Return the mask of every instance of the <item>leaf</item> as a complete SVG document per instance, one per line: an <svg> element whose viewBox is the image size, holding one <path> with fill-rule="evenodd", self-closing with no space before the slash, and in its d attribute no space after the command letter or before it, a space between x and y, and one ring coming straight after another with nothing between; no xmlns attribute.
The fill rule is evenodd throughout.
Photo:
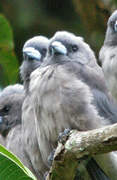
<svg viewBox="0 0 117 180"><path fill-rule="evenodd" d="M8 22L4 16L0 14L0 84L6 85L15 83L17 81L18 73L18 62L13 50L14 50L13 35L12 30Z"/></svg>
<svg viewBox="0 0 117 180"><path fill-rule="evenodd" d="M14 155L6 149L1 145L0 146L0 179L9 180L37 180L30 170L22 164L20 160Z"/></svg>

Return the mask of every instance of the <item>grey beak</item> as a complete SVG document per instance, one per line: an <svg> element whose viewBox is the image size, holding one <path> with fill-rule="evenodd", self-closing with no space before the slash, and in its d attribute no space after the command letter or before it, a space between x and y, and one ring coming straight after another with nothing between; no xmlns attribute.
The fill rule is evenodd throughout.
<svg viewBox="0 0 117 180"><path fill-rule="evenodd" d="M41 55L39 51L34 48L30 47L25 48L23 50L23 54L24 54L31 58L39 61L41 59Z"/></svg>
<svg viewBox="0 0 117 180"><path fill-rule="evenodd" d="M0 124L4 123L3 122L3 119L1 115L0 117Z"/></svg>
<svg viewBox="0 0 117 180"><path fill-rule="evenodd" d="M67 53L67 50L65 46L60 42L59 41L55 41L53 42L52 42L51 46L53 50L54 53L58 53L64 55L68 54Z"/></svg>

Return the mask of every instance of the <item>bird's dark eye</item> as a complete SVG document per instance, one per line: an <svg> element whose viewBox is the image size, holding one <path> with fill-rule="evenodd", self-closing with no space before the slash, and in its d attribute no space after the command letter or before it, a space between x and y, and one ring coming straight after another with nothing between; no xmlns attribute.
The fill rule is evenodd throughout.
<svg viewBox="0 0 117 180"><path fill-rule="evenodd" d="M114 22L112 21L110 21L110 26L113 27L114 26Z"/></svg>
<svg viewBox="0 0 117 180"><path fill-rule="evenodd" d="M2 111L6 113L10 110L10 106L6 105L5 105L2 110Z"/></svg>
<svg viewBox="0 0 117 180"><path fill-rule="evenodd" d="M114 27L114 31L117 32L117 21L115 21Z"/></svg>
<svg viewBox="0 0 117 180"><path fill-rule="evenodd" d="M72 49L74 52L78 51L78 46L76 45L72 45Z"/></svg>
<svg viewBox="0 0 117 180"><path fill-rule="evenodd" d="M45 55L47 51L44 47L42 50L42 54Z"/></svg>

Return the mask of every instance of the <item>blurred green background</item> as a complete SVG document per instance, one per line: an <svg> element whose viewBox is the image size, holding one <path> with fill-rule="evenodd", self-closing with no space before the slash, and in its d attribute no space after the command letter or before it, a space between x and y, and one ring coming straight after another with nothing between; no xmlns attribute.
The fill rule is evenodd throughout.
<svg viewBox="0 0 117 180"><path fill-rule="evenodd" d="M90 44L91 47L95 52L97 56L100 48L103 43L106 27L107 20L110 15L117 7L117 0L61 0L16 0L1 0L0 3L0 86L3 87L9 84L12 84L20 81L19 75L19 67L22 61L22 48L25 41L32 37L36 35L40 35L41 34L50 37L58 30L65 30L70 31L78 35L83 36L86 42Z"/></svg>

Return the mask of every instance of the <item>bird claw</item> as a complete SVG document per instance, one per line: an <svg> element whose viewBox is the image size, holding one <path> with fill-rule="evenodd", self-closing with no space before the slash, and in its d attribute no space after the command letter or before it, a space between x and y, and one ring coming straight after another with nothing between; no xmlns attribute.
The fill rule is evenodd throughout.
<svg viewBox="0 0 117 180"><path fill-rule="evenodd" d="M70 131L69 127L68 129L67 127L64 131L64 132L59 133L58 140L60 143L65 144L65 143L68 138ZM49 166L51 166L54 158L55 148L50 154L48 157L48 162Z"/></svg>
<svg viewBox="0 0 117 180"><path fill-rule="evenodd" d="M67 127L64 131L64 132L59 133L58 140L60 143L65 144L65 143L68 138L70 133L70 129L68 128Z"/></svg>
<svg viewBox="0 0 117 180"><path fill-rule="evenodd" d="M55 148L50 154L48 157L48 162L50 166L51 166L54 158Z"/></svg>

